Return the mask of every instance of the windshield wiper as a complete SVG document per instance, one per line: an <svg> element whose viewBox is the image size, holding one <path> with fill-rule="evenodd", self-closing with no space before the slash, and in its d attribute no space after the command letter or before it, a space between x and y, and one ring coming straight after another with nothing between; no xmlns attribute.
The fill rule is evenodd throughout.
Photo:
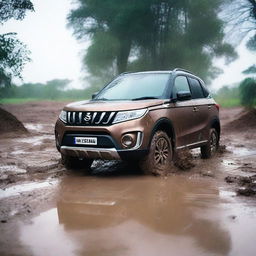
<svg viewBox="0 0 256 256"><path fill-rule="evenodd" d="M102 98L96 98L92 100L95 101L106 101L110 99Z"/></svg>
<svg viewBox="0 0 256 256"><path fill-rule="evenodd" d="M154 99L159 99L159 98L151 96L143 96L145 97L141 97L132 99L134 101L141 100Z"/></svg>

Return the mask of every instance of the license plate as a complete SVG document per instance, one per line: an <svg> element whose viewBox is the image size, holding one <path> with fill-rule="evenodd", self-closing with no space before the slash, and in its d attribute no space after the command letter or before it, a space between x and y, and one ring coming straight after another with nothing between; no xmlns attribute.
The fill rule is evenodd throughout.
<svg viewBox="0 0 256 256"><path fill-rule="evenodd" d="M95 137L75 137L75 144L78 145L97 145L97 138Z"/></svg>

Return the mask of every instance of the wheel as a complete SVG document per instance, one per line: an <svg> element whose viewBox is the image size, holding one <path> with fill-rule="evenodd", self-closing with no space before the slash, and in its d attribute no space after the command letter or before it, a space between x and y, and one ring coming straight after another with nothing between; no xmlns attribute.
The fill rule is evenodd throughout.
<svg viewBox="0 0 256 256"><path fill-rule="evenodd" d="M157 131L153 136L150 147L149 152L149 153L145 158L140 161L140 167L145 174L164 175L167 173L171 166L172 159L173 155L172 144L170 139L167 134L163 131Z"/></svg>
<svg viewBox="0 0 256 256"><path fill-rule="evenodd" d="M66 168L77 169L85 169L89 171L92 163L93 161L93 159L85 159L87 158L80 159L76 157L69 156L67 155L61 154L62 162L62 163Z"/></svg>
<svg viewBox="0 0 256 256"><path fill-rule="evenodd" d="M218 149L219 143L219 137L217 132L216 129L212 128L211 130L210 128L210 134L209 139L206 145L202 146L201 149L201 156L203 159L207 159L211 157L215 154Z"/></svg>

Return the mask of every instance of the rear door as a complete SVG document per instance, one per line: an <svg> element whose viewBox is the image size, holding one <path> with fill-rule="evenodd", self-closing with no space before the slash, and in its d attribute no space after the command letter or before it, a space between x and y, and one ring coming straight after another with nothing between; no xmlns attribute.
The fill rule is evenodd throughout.
<svg viewBox="0 0 256 256"><path fill-rule="evenodd" d="M208 105L208 100L206 97L199 80L193 77L188 77L189 82L192 95L193 102L194 118L195 138L195 142L201 142L207 139L208 138L207 129L209 122L209 110L212 106Z"/></svg>

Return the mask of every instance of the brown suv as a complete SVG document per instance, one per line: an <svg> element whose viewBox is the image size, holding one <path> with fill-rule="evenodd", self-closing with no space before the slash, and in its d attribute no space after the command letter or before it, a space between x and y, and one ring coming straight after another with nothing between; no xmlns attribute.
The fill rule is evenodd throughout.
<svg viewBox="0 0 256 256"><path fill-rule="evenodd" d="M206 89L202 80L188 71L181 69L176 69L172 71L159 71L128 73L121 74L96 94L89 100L68 104L61 113L55 127L56 142L57 148L61 153L64 163L68 165L84 164L85 167L89 167L94 159L119 159L139 162L142 169L146 172L158 174L168 169L175 153L180 149L200 147L202 158L208 158L217 150L220 134L219 107Z"/></svg>

